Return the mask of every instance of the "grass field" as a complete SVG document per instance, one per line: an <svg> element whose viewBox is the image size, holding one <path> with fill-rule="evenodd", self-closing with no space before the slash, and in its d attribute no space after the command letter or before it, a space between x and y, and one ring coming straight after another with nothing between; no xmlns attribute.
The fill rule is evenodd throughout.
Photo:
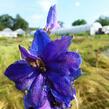
<svg viewBox="0 0 109 109"><path fill-rule="evenodd" d="M78 50L82 56L83 60L83 64L81 66L83 72L81 77L75 81L75 86L77 90L77 96L79 107L79 109L109 109L109 59L108 55L105 55L107 52L109 48L109 37L108 35L106 36L102 35L100 36L90 37L86 36L80 37L75 37L69 49L72 51L76 51ZM0 109L23 109L23 104L22 97L23 99L23 94L15 88L14 83L9 80L7 80L9 79L3 75L5 74L3 74L8 65L9 65L15 61L20 59L20 54L18 49L18 45L20 44L26 46L24 47L28 48L32 39L33 38L19 38L15 39L7 38L0 38ZM74 100L72 103L72 108L70 109L76 109L76 103ZM51 38L54 39L59 36L52 35Z"/></svg>

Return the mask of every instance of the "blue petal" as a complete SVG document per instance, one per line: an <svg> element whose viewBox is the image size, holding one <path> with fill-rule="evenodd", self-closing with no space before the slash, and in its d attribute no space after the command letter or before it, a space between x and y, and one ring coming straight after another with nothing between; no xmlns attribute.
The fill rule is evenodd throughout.
<svg viewBox="0 0 109 109"><path fill-rule="evenodd" d="M36 56L32 54L23 47L19 45L19 49L21 53L22 58L26 59L24 60L32 61L36 61L37 58L38 60L37 54Z"/></svg>
<svg viewBox="0 0 109 109"><path fill-rule="evenodd" d="M76 71L79 69L81 64L81 57L78 53L74 52L67 52L63 53L56 57L58 58L54 59L56 60L48 61L46 65L48 70L56 72L60 75L73 75L73 74L70 73L74 73L72 72ZM75 73L74 75L76 76L79 76L80 72L79 71L76 75L76 72Z"/></svg>
<svg viewBox="0 0 109 109"><path fill-rule="evenodd" d="M24 101L25 109L54 109L52 108L51 107L48 100L46 100L44 105L42 107L38 108L33 106L28 102L26 97L28 96L24 96Z"/></svg>
<svg viewBox="0 0 109 109"><path fill-rule="evenodd" d="M50 86L51 90L53 95L58 102L62 103L63 102L67 105L69 105L70 101L73 99L73 95L72 86L70 82L70 78L69 78L66 76L60 76L56 73L50 72L48 74L48 79L50 80L50 84L53 84L51 85Z"/></svg>
<svg viewBox="0 0 109 109"><path fill-rule="evenodd" d="M60 103L65 105L65 107L70 108L71 104L70 106L71 101L75 98L72 96L73 97L65 96L64 96L58 92L59 91L53 90L51 88L51 92L55 98L56 101ZM72 94L75 95L76 95L76 91L73 87L72 89ZM62 105L61 106L62 108Z"/></svg>
<svg viewBox="0 0 109 109"><path fill-rule="evenodd" d="M5 74L9 79L15 82L16 86L19 90L28 90L30 87L33 81L38 74L38 71L37 71L30 66L26 61L22 60L18 61L16 61L16 62L12 64L6 69Z"/></svg>
<svg viewBox="0 0 109 109"><path fill-rule="evenodd" d="M72 99L66 96L66 97L61 95L61 94L54 90L51 90L52 93L56 100L57 101L60 103L61 103L65 104L67 108L70 107L70 103Z"/></svg>
<svg viewBox="0 0 109 109"><path fill-rule="evenodd" d="M60 93L65 95L66 96L70 94L69 91L71 91L71 86L70 79L66 76L61 76L56 73L52 72L49 72L51 73L47 73L49 74L47 75L49 79L52 83L55 89Z"/></svg>
<svg viewBox="0 0 109 109"><path fill-rule="evenodd" d="M54 29L58 27L59 27L59 25L57 21L56 9L56 5L54 5L50 7L47 18L46 29L49 30Z"/></svg>
<svg viewBox="0 0 109 109"><path fill-rule="evenodd" d="M50 105L48 100L46 100L45 104L39 109L52 109Z"/></svg>
<svg viewBox="0 0 109 109"><path fill-rule="evenodd" d="M82 59L80 55L81 54L79 54L75 52L67 52L62 54L58 57L58 61L63 61L63 64L66 65L67 68L77 70L79 67L80 69L81 62L82 64Z"/></svg>
<svg viewBox="0 0 109 109"><path fill-rule="evenodd" d="M81 77L82 72L81 74L81 69L80 68L77 70L73 70L73 68L70 72L70 77L72 81L76 80L80 75Z"/></svg>
<svg viewBox="0 0 109 109"><path fill-rule="evenodd" d="M37 55L41 55L43 51L46 46L50 41L50 37L48 35L44 30L40 29L41 30L38 30L35 32L34 39L30 48L31 55L32 54L33 54L37 56Z"/></svg>
<svg viewBox="0 0 109 109"><path fill-rule="evenodd" d="M66 52L71 42L72 37L68 36L70 37L65 36L60 39L53 41L52 41L49 43L48 44L44 50L43 55L43 59L45 62L46 63L50 62L48 61L53 61L54 60L61 54Z"/></svg>
<svg viewBox="0 0 109 109"><path fill-rule="evenodd" d="M53 84L49 82L51 81L47 81L46 83L49 89L47 92L47 96L48 100L49 101L52 108L53 109L61 109L59 107L63 108L62 107L62 103L56 101L54 96L52 95L51 90L53 89L50 88L50 84ZM47 84L47 82L48 82L48 83Z"/></svg>
<svg viewBox="0 0 109 109"><path fill-rule="evenodd" d="M27 109L32 106L33 108L38 109L43 106L44 106L45 103L47 99L46 94L43 88L44 83L44 79L42 75L40 74L34 81L32 84L28 93L25 97L25 105L26 103L25 107L29 107Z"/></svg>

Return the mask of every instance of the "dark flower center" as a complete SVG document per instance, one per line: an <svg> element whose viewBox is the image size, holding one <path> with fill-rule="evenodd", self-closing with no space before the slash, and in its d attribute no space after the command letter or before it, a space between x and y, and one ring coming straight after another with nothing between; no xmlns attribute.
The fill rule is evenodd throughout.
<svg viewBox="0 0 109 109"><path fill-rule="evenodd" d="M51 32L49 28L47 31L46 27L42 29L47 32L49 35Z"/></svg>
<svg viewBox="0 0 109 109"><path fill-rule="evenodd" d="M37 59L37 60L30 62L30 64L32 67L36 67L42 72L46 72L45 64L44 63L41 59Z"/></svg>
<svg viewBox="0 0 109 109"><path fill-rule="evenodd" d="M33 107L29 107L29 109L35 109Z"/></svg>

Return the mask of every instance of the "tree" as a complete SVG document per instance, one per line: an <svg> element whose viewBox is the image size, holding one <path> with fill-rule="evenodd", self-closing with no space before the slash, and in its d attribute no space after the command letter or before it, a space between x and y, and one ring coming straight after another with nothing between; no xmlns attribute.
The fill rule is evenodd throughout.
<svg viewBox="0 0 109 109"><path fill-rule="evenodd" d="M98 20L95 21L99 22L102 26L109 25L109 17L99 17Z"/></svg>
<svg viewBox="0 0 109 109"><path fill-rule="evenodd" d="M19 15L17 15L15 21L15 25L14 23L13 29L15 30L19 28L21 28L25 30L27 30L29 26L27 21L26 21Z"/></svg>
<svg viewBox="0 0 109 109"><path fill-rule="evenodd" d="M23 28L21 29L27 30L28 28L28 22L23 19L20 15L17 15L16 18L14 18L7 14L0 16L0 30L3 30L5 28L10 28L14 30L18 29L19 28Z"/></svg>
<svg viewBox="0 0 109 109"><path fill-rule="evenodd" d="M10 16L7 14L0 16L0 30L3 30L4 28L8 28L7 27L12 29L14 24L14 18Z"/></svg>
<svg viewBox="0 0 109 109"><path fill-rule="evenodd" d="M72 24L72 26L81 25L83 25L87 23L84 19L77 19L79 20L75 20Z"/></svg>

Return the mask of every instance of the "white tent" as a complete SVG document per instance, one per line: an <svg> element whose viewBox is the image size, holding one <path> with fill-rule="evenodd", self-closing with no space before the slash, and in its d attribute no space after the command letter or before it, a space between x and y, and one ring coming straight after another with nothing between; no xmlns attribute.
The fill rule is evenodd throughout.
<svg viewBox="0 0 109 109"><path fill-rule="evenodd" d="M83 32L90 31L90 25L89 25L85 24L87 25L75 26L74 26L70 28L60 28L52 31L52 34L56 33L57 34L63 34L70 33L74 34Z"/></svg>
<svg viewBox="0 0 109 109"><path fill-rule="evenodd" d="M18 35L25 35L25 31L22 29L20 28L15 31Z"/></svg>
<svg viewBox="0 0 109 109"><path fill-rule="evenodd" d="M13 31L9 28L6 28L2 31L0 31L0 36L3 37L17 37L17 33Z"/></svg>
<svg viewBox="0 0 109 109"><path fill-rule="evenodd" d="M97 32L98 32L101 27L102 29L102 25L98 22L96 22L92 24L90 28L90 35L95 35L96 33Z"/></svg>
<svg viewBox="0 0 109 109"><path fill-rule="evenodd" d="M10 28L6 28L2 31L5 32L13 32Z"/></svg>
<svg viewBox="0 0 109 109"><path fill-rule="evenodd" d="M103 25L102 30L105 34L109 34L109 26L104 26Z"/></svg>
<svg viewBox="0 0 109 109"><path fill-rule="evenodd" d="M57 34L63 34L70 33L74 34L84 32L90 32L90 35L94 35L98 32L101 27L102 29L102 25L100 23L96 22L95 23L88 25L87 23L86 25L74 26L70 28L60 28L52 31L52 34L56 33Z"/></svg>

